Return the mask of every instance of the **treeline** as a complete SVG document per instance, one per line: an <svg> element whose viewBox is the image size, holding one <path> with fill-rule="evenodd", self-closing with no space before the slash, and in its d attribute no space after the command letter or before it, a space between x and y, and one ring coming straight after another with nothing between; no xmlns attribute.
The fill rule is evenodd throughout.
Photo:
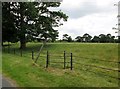
<svg viewBox="0 0 120 89"><path fill-rule="evenodd" d="M92 36L86 33L82 36L78 36L74 39L72 39L72 37L67 34L65 34L63 35L63 39L59 40L60 42L64 42L62 41L67 42L85 42L88 43L86 42L99 43L120 43L120 37L119 35L116 39L114 35L113 37L111 34L104 35L106 34L101 34L97 36L92 37Z"/></svg>

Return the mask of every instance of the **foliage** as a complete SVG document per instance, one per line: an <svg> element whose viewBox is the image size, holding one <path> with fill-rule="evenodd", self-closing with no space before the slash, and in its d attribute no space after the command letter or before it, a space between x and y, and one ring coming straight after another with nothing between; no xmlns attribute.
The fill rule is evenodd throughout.
<svg viewBox="0 0 120 89"><path fill-rule="evenodd" d="M72 42L73 41L71 36L70 36L67 34L63 34L63 41Z"/></svg>
<svg viewBox="0 0 120 89"><path fill-rule="evenodd" d="M85 33L83 36L85 42L90 42L92 37L93 36L88 35L90 34Z"/></svg>
<svg viewBox="0 0 120 89"><path fill-rule="evenodd" d="M50 12L49 7L59 7L61 3L57 2L40 2L42 3L34 2L11 2L9 3L3 2L3 7L2 5L3 13L3 39L4 41L8 41L9 40L11 42L16 38L19 38L20 44L20 48L25 48L26 46L26 41L30 39L31 41L32 39L37 37L40 36L39 38L46 41L48 39L52 39L50 40L55 41L58 36L58 30L56 30L52 27L58 27L64 24L61 23L62 19L63 21L67 21L68 16L61 11L51 11ZM8 36L10 31L11 32L10 37L12 38L6 38L7 34ZM10 19L7 18L10 17ZM8 26L9 28L9 29L7 28ZM14 36L15 34L15 37Z"/></svg>
<svg viewBox="0 0 120 89"><path fill-rule="evenodd" d="M17 39L17 33L16 35L17 31L15 28L14 21L15 18L13 17L13 13L12 15L10 8L11 10L10 6L11 4L7 2L6 3L2 3L2 11L3 9L2 13L2 17L3 15L2 20L2 42L8 41L9 42L15 42L19 39Z"/></svg>
<svg viewBox="0 0 120 89"><path fill-rule="evenodd" d="M90 35L86 33L82 36L77 36L75 39L76 42L85 42L89 43L87 42L100 43L118 43L119 42L119 38L120 38L118 35L118 39L115 39L115 36L113 36L110 34L104 35L106 34L100 34L99 36L95 36L93 37ZM63 37L63 41L67 41L68 43L68 38L72 36L67 35L69 34L64 34ZM71 37L71 39L72 39L72 38Z"/></svg>

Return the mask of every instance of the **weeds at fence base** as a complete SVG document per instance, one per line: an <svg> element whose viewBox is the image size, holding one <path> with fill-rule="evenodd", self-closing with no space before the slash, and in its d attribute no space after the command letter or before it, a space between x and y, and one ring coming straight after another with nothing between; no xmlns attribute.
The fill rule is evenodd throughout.
<svg viewBox="0 0 120 89"><path fill-rule="evenodd" d="M67 75L68 74L72 75L76 75L74 70L72 71L69 69L64 69L66 70L63 69L51 67L47 68L45 68L46 71L52 74L59 76L61 76L65 74Z"/></svg>
<svg viewBox="0 0 120 89"><path fill-rule="evenodd" d="M40 67L37 63L33 62L32 65L33 66Z"/></svg>

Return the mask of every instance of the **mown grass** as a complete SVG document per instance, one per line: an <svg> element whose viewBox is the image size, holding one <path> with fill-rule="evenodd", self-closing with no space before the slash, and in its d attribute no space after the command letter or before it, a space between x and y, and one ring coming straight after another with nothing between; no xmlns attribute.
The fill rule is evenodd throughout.
<svg viewBox="0 0 120 89"><path fill-rule="evenodd" d="M11 44L10 49L10 53L7 52L7 45L3 50L2 61L3 73L8 76L15 80L19 86L26 87L118 87L118 73L117 71L107 70L99 68L88 66L85 65L92 65L113 69L118 69L118 59L118 44L104 44L76 43L49 43L45 45L39 58L37 63L40 67L33 65L33 62L31 58L31 52L33 49L34 53L36 59L41 43L27 43L27 48L23 50L23 56L21 57L20 55L19 44ZM73 70L70 70L70 63L66 63L67 68L63 70L63 63L59 63L64 61L63 58L63 52L66 51L66 58L67 62L70 62L70 53L73 53ZM50 59L50 64L48 68L47 69L45 68L46 64L46 54L47 50L49 51ZM14 49L16 50L16 54L15 55L13 51ZM113 61L114 62L109 62L109 61ZM58 63L54 63L54 62L58 62ZM100 60L105 60L103 61Z"/></svg>

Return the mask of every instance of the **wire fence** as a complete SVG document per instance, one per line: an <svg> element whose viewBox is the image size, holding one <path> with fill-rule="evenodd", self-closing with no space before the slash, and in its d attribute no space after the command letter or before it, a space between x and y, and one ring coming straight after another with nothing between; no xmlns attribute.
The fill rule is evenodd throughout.
<svg viewBox="0 0 120 89"><path fill-rule="evenodd" d="M120 72L119 68L108 68L101 65L102 66L100 66L93 64L82 63L82 62L76 60L76 59L80 59L85 58L83 59L97 60L101 61L106 62L114 63L118 65L120 62L114 61L108 60L110 61L106 60L91 58L84 57L73 55L73 53L68 53L65 51L62 52L64 53L55 54L57 53L51 53L48 51L45 52L47 53L42 53L39 58L40 62L38 63L42 63L39 65L43 66L43 64L45 68L48 68L50 66L51 68L53 64L53 67L60 66L64 69L68 69L69 68L71 70L81 70L83 69L79 66L81 66L100 69L107 71L111 71L117 73L119 73ZM31 52L26 52L31 56L26 56L26 53L25 55L26 51L25 53L24 50L22 50L10 49L10 46L9 46L6 48L3 47L3 51L8 53L12 53L12 54L21 56L22 57L28 57L32 59L34 62L35 60L35 54L38 53L32 50ZM104 73L105 76L108 76L112 78L119 79L120 81L120 78L118 77L110 76ZM95 71L87 70L85 71L89 72L93 72ZM44 63L43 61L44 58Z"/></svg>

